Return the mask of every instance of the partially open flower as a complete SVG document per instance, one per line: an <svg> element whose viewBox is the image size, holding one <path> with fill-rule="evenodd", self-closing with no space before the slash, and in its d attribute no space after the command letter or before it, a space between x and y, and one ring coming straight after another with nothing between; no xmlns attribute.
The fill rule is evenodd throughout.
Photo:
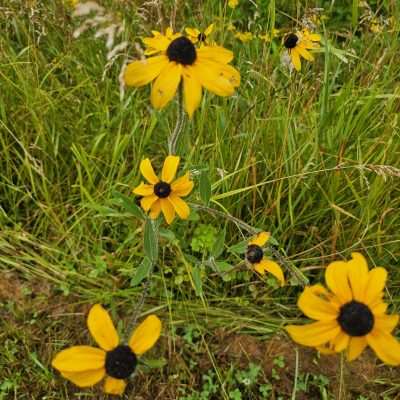
<svg viewBox="0 0 400 400"><path fill-rule="evenodd" d="M134 194L141 196L141 206L146 212L150 211L150 218L156 219L162 211L167 222L169 224L174 220L176 212L181 219L187 219L190 213L189 207L185 201L180 198L187 196L192 191L194 184L190 179L188 173L174 181L181 157L170 155L165 159L160 180L154 172L150 159L144 159L140 165L140 171L149 184L142 183L133 190Z"/></svg>
<svg viewBox="0 0 400 400"><path fill-rule="evenodd" d="M306 288L299 298L298 305L305 315L317 321L303 326L290 325L285 328L294 341L305 346L315 347L323 353L341 352L346 351L348 361L356 359L368 345L373 349L378 357L384 362L391 365L400 365L400 344L391 333L398 323L399 315L386 315L387 306L383 301L383 294L387 273L384 268L376 267L369 271L366 261L360 253L352 253L352 260L345 262L333 262L327 268L325 274L326 283L330 291L318 284Z"/></svg>
<svg viewBox="0 0 400 400"><path fill-rule="evenodd" d="M284 275L280 266L275 262L264 257L264 253L263 248L269 239L271 235L267 232L262 232L248 242L248 245L246 253L246 259L259 274L263 275L267 272L271 273L280 283L282 287L285 283Z"/></svg>
<svg viewBox="0 0 400 400"><path fill-rule="evenodd" d="M104 393L122 395L126 386L126 379L134 373L138 362L137 358L154 346L161 333L161 322L156 315L149 315L134 331L127 345L120 344L118 334L108 313L101 305L97 304L91 308L87 320L89 331L100 348L88 346L73 346L58 353L52 361L52 366L60 372L62 376L80 387L89 387L95 385L105 377Z"/></svg>

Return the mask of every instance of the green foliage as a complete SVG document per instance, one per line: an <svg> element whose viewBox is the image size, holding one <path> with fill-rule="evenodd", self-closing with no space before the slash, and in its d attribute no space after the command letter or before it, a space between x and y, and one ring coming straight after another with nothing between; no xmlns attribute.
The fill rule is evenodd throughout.
<svg viewBox="0 0 400 400"><path fill-rule="evenodd" d="M193 233L193 236L191 242L191 247L193 251L198 252L211 252L213 248L217 238L217 233L218 233L217 229L213 226L208 224L201 224L197 226Z"/></svg>

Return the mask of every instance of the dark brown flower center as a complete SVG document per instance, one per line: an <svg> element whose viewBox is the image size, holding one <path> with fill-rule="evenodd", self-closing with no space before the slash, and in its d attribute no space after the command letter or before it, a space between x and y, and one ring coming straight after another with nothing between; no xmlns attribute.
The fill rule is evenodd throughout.
<svg viewBox="0 0 400 400"><path fill-rule="evenodd" d="M171 192L171 185L165 182L161 181L154 185L154 192L157 197L161 198L165 198L169 196Z"/></svg>
<svg viewBox="0 0 400 400"><path fill-rule="evenodd" d="M293 33L289 33L285 38L284 42L284 46L288 49L293 49L297 44L299 39L297 35Z"/></svg>
<svg viewBox="0 0 400 400"><path fill-rule="evenodd" d="M134 371L136 367L137 363L137 358L129 346L125 345L120 345L112 350L106 353L106 358L105 367L107 375L117 379L124 379L129 377Z"/></svg>
<svg viewBox="0 0 400 400"><path fill-rule="evenodd" d="M343 331L349 335L358 337L367 335L373 329L374 323L374 316L368 306L362 303L354 300L343 305L340 309L339 315L337 320Z"/></svg>
<svg viewBox="0 0 400 400"><path fill-rule="evenodd" d="M169 45L167 49L166 53L170 61L173 61L183 65L192 65L195 61L197 56L195 47L191 41L187 37L182 36L173 40Z"/></svg>
<svg viewBox="0 0 400 400"><path fill-rule="evenodd" d="M204 42L206 41L206 37L205 33L201 32L202 33L199 33L197 38L200 42Z"/></svg>
<svg viewBox="0 0 400 400"><path fill-rule="evenodd" d="M252 244L248 246L246 253L246 258L250 263L254 264L258 263L262 260L263 256L263 251L261 247L257 245L253 244Z"/></svg>

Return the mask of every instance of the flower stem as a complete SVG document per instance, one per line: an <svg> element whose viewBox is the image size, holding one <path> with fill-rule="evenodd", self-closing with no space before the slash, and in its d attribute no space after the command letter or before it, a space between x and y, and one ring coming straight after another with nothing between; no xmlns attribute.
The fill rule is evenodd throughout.
<svg viewBox="0 0 400 400"><path fill-rule="evenodd" d="M177 99L178 97L178 107L176 124L174 129L168 140L168 148L170 156L176 154L176 148L178 140L180 135L183 130L185 122L185 114L183 104L182 84L180 84L178 90Z"/></svg>

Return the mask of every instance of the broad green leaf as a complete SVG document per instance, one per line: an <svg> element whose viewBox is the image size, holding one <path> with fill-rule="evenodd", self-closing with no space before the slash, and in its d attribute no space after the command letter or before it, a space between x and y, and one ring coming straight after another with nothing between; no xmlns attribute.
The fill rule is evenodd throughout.
<svg viewBox="0 0 400 400"><path fill-rule="evenodd" d="M211 197L211 185L208 174L208 171L202 171L200 177L200 183L199 187L200 195L201 199L205 205L208 205L209 201Z"/></svg>
<svg viewBox="0 0 400 400"><path fill-rule="evenodd" d="M200 267L196 266L193 266L192 269L192 276L195 288L195 291L197 296L201 296L203 292L202 289L202 284Z"/></svg>
<svg viewBox="0 0 400 400"><path fill-rule="evenodd" d="M142 210L139 206L135 204L135 201L133 197L129 197L124 195L121 193L115 191L114 193L113 193L115 197L116 203L120 205L128 212L137 218L142 219L146 218Z"/></svg>
<svg viewBox="0 0 400 400"><path fill-rule="evenodd" d="M158 238L154 223L149 217L146 221L144 229L144 249L145 255L149 258L152 263L156 262L158 258Z"/></svg>

